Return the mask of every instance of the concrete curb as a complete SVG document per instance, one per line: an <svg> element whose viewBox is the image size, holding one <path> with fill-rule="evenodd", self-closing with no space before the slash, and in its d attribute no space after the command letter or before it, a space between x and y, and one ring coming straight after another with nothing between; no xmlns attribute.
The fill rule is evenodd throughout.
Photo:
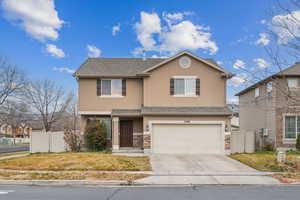
<svg viewBox="0 0 300 200"><path fill-rule="evenodd" d="M77 186L92 185L90 186L96 185L119 186L126 185L130 185L131 183L127 181L96 181L78 180L0 180L0 185L26 185L49 186Z"/></svg>
<svg viewBox="0 0 300 200"><path fill-rule="evenodd" d="M208 184L207 183L201 184L170 184L140 183L124 181L97 181L77 180L0 180L0 186L3 185L15 185L36 186L96 186L107 187L120 186L143 187L147 187L154 186L152 187L167 186L183 186L181 187L192 186L219 185L226 185L230 186L241 185L248 185L255 186L253 185L272 186L287 186L291 185L298 186L300 185L300 183L286 184L287 183L271 184L240 184L236 183L230 184L218 184L214 183Z"/></svg>

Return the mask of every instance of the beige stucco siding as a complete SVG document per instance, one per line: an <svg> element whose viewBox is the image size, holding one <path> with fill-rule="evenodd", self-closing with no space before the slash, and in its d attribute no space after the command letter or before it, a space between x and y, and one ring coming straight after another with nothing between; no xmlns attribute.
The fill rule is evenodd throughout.
<svg viewBox="0 0 300 200"><path fill-rule="evenodd" d="M151 71L151 76L144 79L144 106L164 106L177 107L181 106L186 107L191 106L225 106L226 100L226 95L225 91L226 85L226 79L221 77L221 72L207 65L192 58L192 62L190 67L186 69L181 68L179 65L179 58L178 58L162 66ZM194 97L175 97L170 95L170 79L174 76L197 76L200 80L200 96Z"/></svg>
<svg viewBox="0 0 300 200"><path fill-rule="evenodd" d="M96 84L97 80L95 79L78 79L79 90L79 111L82 112L90 111L93 112L97 111L102 112L108 111L109 113L113 109L137 109L141 108L142 100L143 87L141 79L127 79L126 84L127 89L125 97L116 98L112 97L101 97L97 96L96 88Z"/></svg>

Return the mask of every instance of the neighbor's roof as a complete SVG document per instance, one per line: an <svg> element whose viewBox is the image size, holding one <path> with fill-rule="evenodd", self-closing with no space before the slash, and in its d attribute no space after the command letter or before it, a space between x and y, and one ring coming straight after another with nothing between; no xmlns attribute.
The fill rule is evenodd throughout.
<svg viewBox="0 0 300 200"><path fill-rule="evenodd" d="M226 107L143 107L141 113L143 115L174 115L178 114L183 115L231 115L232 113L229 108L225 106Z"/></svg>
<svg viewBox="0 0 300 200"><path fill-rule="evenodd" d="M259 85L264 83L275 77L286 76L300 76L300 62L298 62L293 65L283 70L268 77L248 87L235 95L235 96L239 96L253 89Z"/></svg>
<svg viewBox="0 0 300 200"><path fill-rule="evenodd" d="M222 72L227 73L224 69L217 65L217 63L212 59L203 59L196 56L186 51L182 52L174 56L167 59L163 58L149 58L145 59L141 58L88 58L74 74L77 77L100 77L98 76L107 77L134 77L140 74L144 74L153 69L160 66L165 63L166 63L179 56L186 54L191 56L205 63Z"/></svg>

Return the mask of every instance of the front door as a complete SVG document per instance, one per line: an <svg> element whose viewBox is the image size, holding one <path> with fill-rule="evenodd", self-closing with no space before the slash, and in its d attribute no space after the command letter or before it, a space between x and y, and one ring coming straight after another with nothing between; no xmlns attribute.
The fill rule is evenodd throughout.
<svg viewBox="0 0 300 200"><path fill-rule="evenodd" d="M133 121L131 120L121 120L120 123L120 147L132 147L133 145Z"/></svg>

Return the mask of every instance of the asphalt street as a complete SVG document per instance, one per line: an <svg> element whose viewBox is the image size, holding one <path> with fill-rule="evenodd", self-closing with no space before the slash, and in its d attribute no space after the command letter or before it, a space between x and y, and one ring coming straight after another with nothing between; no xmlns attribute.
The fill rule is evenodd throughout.
<svg viewBox="0 0 300 200"><path fill-rule="evenodd" d="M197 200L201 199L206 200L254 200L292 200L299 199L300 193L300 186L263 186L259 185L253 186L232 186L212 185L210 186L205 185L201 186L179 187L56 187L34 186L0 186L0 200L7 200L70 200L114 200L118 199L127 200L160 200L160 199L164 200L168 199L175 200L182 200L186 199Z"/></svg>
<svg viewBox="0 0 300 200"><path fill-rule="evenodd" d="M4 153L17 152L25 151L29 151L29 145L25 145L27 146L0 146L0 153Z"/></svg>

